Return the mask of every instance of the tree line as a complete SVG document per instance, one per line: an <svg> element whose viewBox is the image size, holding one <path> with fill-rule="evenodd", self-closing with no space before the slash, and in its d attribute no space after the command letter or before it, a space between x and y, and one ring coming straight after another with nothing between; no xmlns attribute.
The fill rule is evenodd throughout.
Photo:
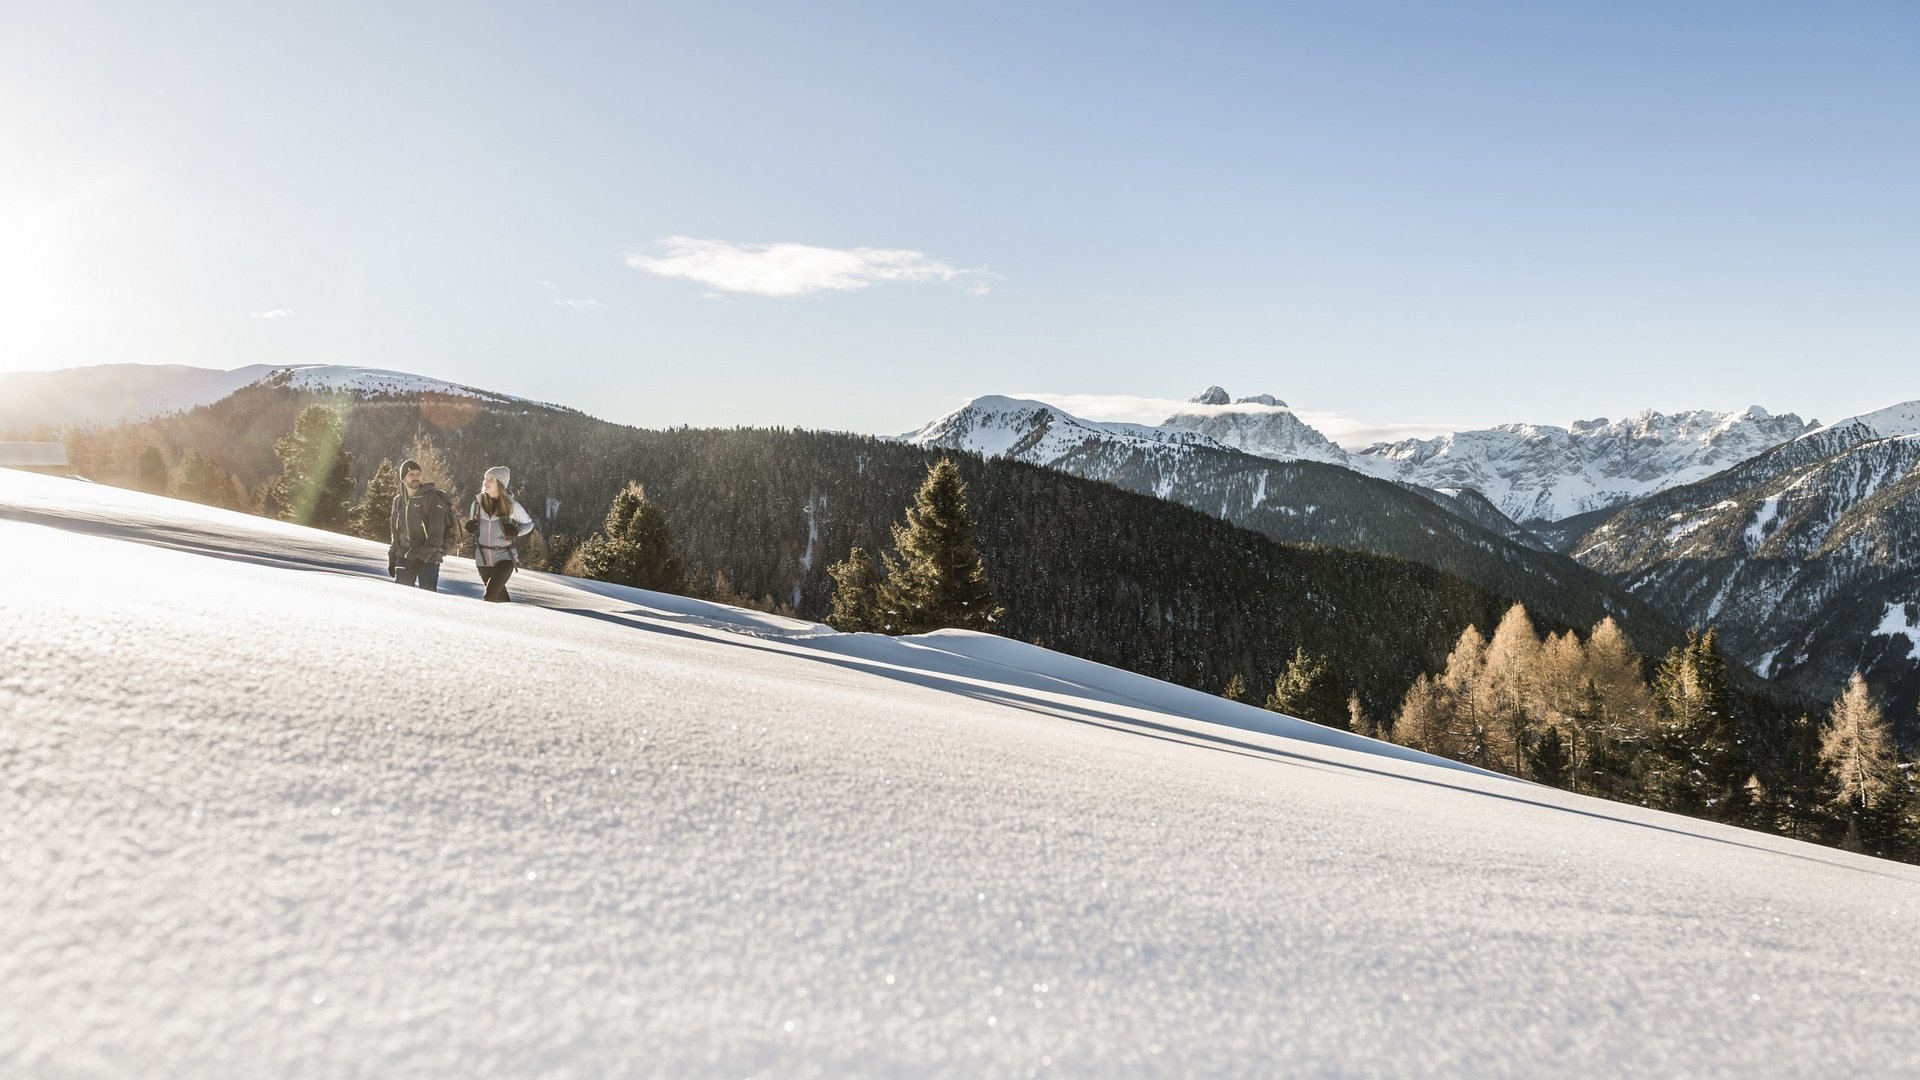
<svg viewBox="0 0 1920 1080"><path fill-rule="evenodd" d="M825 620L843 628L912 633L938 625L967 625L1577 791L1904 857L1915 855L1900 741L1883 715L1867 724L1776 699L1726 667L1711 633L1684 637L1658 626L1629 627L1607 617L1582 633L1550 621L1538 629L1524 607L1422 564L1346 550L1284 544L1164 501L1012 461L950 458L868 437L771 429L640 431L572 413L471 409L455 428L432 427L418 402L346 402L280 391L235 398L170 420L69 436L70 460L134 486L155 482L191 499L296 517L384 541L394 455L415 457L452 493L489 463L511 462L541 528L540 550L527 564ZM928 576L927 566L978 565L978 578ZM1627 634L1668 648L1661 662L1648 664ZM962 598L935 619L932 582ZM1863 685L1845 717L1871 714ZM1839 730L1857 751L1822 751ZM1836 801L1840 771L1847 775L1848 810Z"/></svg>
<svg viewBox="0 0 1920 1080"><path fill-rule="evenodd" d="M1858 672L1822 715L1781 716L1776 704L1735 687L1713 629L1693 634L1650 666L1611 617L1598 622L1583 638L1571 630L1537 634L1523 605L1506 611L1489 638L1473 625L1464 630L1440 670L1417 677L1387 724L1364 731L1419 750L1570 790L1910 861L1920 861L1920 792L1898 747L1893 726Z"/></svg>

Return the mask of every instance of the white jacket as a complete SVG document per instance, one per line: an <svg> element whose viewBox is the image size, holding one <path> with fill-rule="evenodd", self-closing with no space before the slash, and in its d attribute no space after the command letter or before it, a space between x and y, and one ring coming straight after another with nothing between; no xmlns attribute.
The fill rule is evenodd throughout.
<svg viewBox="0 0 1920 1080"><path fill-rule="evenodd" d="M529 532L533 525L531 517L517 499L510 498L510 512L503 517L497 517L486 512L476 496L468 520L478 522L478 529L475 535L475 561L478 566L489 567L501 562L514 561L516 557L513 546L514 539Z"/></svg>

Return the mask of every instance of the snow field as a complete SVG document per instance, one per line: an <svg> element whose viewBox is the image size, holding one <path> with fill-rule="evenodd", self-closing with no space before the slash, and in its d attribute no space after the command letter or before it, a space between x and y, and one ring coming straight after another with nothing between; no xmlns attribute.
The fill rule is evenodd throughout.
<svg viewBox="0 0 1920 1080"><path fill-rule="evenodd" d="M545 574L515 577L516 606L482 605L471 570L450 559L440 596L385 580L378 545L110 489L0 471L0 545L16 568L0 610L0 1074L32 1076L865 1075L1620 1075L1898 1075L1920 1069L1911 917L1920 907L1920 873L1902 866L1574 796L1479 773L1001 639L950 633L894 641Z"/></svg>

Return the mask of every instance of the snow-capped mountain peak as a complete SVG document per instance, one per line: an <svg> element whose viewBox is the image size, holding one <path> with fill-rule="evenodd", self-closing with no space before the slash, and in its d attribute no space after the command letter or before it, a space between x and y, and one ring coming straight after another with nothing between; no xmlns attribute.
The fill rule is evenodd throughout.
<svg viewBox="0 0 1920 1080"><path fill-rule="evenodd" d="M1757 405L1737 412L1644 410L1623 420L1590 419L1563 426L1516 423L1345 450L1304 420L1284 402L1269 393L1235 398L1221 386L1211 385L1156 427L1087 421L1041 402L988 396L905 437L904 441L1013 456L1050 466L1068 452L1099 440L1178 446L1179 436L1275 460L1305 460L1339 465L1374 477L1440 490L1474 489L1514 521L1544 523L1616 506L1656 492L1702 479L1803 434L1811 426L1790 413L1777 415ZM1862 432L1920 432L1919 402L1856 419Z"/></svg>
<svg viewBox="0 0 1920 1080"><path fill-rule="evenodd" d="M1179 412L1163 421L1162 427L1196 432L1221 445L1255 455L1280 460L1310 460L1349 466L1347 453L1301 419L1285 403L1269 393L1234 399L1220 386L1212 386L1189 402L1200 407Z"/></svg>
<svg viewBox="0 0 1920 1080"><path fill-rule="evenodd" d="M1214 441L1194 432L1129 423L1089 421L1072 415L1055 406L1036 400L991 395L977 398L952 413L898 438L913 445L963 450L989 457L1008 457L1049 465L1067 454L1092 444L1115 443L1168 447L1204 445L1219 449Z"/></svg>
<svg viewBox="0 0 1920 1080"><path fill-rule="evenodd" d="M1396 478L1434 488L1475 487L1516 521L1554 521L1620 504L1709 476L1801 434L1808 426L1793 414L1775 415L1755 405L1743 411L1726 413L1699 410L1668 415L1648 409L1619 422L1602 418L1575 422L1566 429L1550 425L1515 424L1370 446L1355 456L1390 463Z"/></svg>
<svg viewBox="0 0 1920 1080"><path fill-rule="evenodd" d="M1831 425L1814 428L1804 433L1810 436L1857 426L1864 437L1878 439L1895 438L1920 434L1920 401L1911 401L1848 418Z"/></svg>
<svg viewBox="0 0 1920 1080"><path fill-rule="evenodd" d="M391 370L343 365L304 365L279 368L257 381L261 384L293 390L322 393L345 393L363 396L414 396L425 394L470 398L496 404L525 405L539 404L546 408L561 407L426 376Z"/></svg>
<svg viewBox="0 0 1920 1080"><path fill-rule="evenodd" d="M141 420L213 404L249 386L261 385L318 393L343 393L361 396L414 396L426 394L469 398L495 405L538 405L553 410L561 407L411 373L345 365L252 365L225 371L176 365L112 364L44 372L0 373L0 432L104 425Z"/></svg>

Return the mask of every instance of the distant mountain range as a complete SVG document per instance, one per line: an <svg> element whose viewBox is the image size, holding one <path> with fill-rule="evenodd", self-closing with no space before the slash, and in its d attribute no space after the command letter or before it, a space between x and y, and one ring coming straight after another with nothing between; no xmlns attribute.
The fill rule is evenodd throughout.
<svg viewBox="0 0 1920 1080"><path fill-rule="evenodd" d="M1574 555L1686 624L1719 626L1729 652L1764 677L1826 696L1858 667L1874 685L1893 689L1888 700L1896 723L1911 731L1920 697L1920 401L1852 418L1802 435L1712 477L1635 502L1579 538Z"/></svg>
<svg viewBox="0 0 1920 1080"><path fill-rule="evenodd" d="M1438 565L1520 598L1541 595L1478 566L1469 548L1564 586L1577 580L1517 547L1562 550L1680 626L1717 627L1727 654L1750 670L1816 699L1831 697L1856 667L1884 694L1909 742L1920 743L1914 712L1920 691L1920 401L1821 427L1756 407L1736 413L1642 413L1626 421L1589 420L1566 428L1515 424L1345 451L1269 395L1235 399L1212 386L1158 425L1092 423L1040 402L988 396L903 437L907 442L1006 456L1153 493L1284 539L1380 551ZM1512 544L1506 548L1408 509L1413 495Z"/></svg>
<svg viewBox="0 0 1920 1080"><path fill-rule="evenodd" d="M1330 463L1382 479L1452 493L1471 488L1508 518L1532 529L1609 508L1708 476L1813 428L1792 414L1776 416L1757 406L1738 413L1692 412L1666 415L1647 410L1625 421L1589 420L1569 426L1513 424L1347 450L1332 442L1271 394L1232 398L1222 387L1211 386L1157 426L1108 424L1083 420L1056 409L1043 421L1036 420L1038 403L1000 397L981 398L903 438L920 445L941 445L1046 464L1063 443L1039 429L1063 426L1109 438L1174 443L1171 432L1203 435L1208 445L1276 460Z"/></svg>
<svg viewBox="0 0 1920 1080"><path fill-rule="evenodd" d="M225 371L178 365L109 364L45 372L0 373L0 434L30 435L36 429L55 430L69 426L94 427L147 419L214 403L256 382L317 392L348 392L368 396L432 393L502 403L526 401L447 381L395 371L338 365L253 365Z"/></svg>
<svg viewBox="0 0 1920 1080"><path fill-rule="evenodd" d="M1218 435L1235 431L1270 447L1290 436L1311 449L1317 436L1282 405L1255 401L1259 414L1191 414L1213 433L1170 423L1154 426L1086 421L1040 401L987 396L900 439L910 445L968 451L1046 467L1174 502L1288 543L1319 545L1393 556L1455 574L1563 624L1587 627L1609 615L1640 629L1644 648L1661 647L1678 636L1671 624L1610 580L1551 550L1474 491L1446 492L1378 478L1338 464L1301 457L1277 460L1223 444Z"/></svg>

